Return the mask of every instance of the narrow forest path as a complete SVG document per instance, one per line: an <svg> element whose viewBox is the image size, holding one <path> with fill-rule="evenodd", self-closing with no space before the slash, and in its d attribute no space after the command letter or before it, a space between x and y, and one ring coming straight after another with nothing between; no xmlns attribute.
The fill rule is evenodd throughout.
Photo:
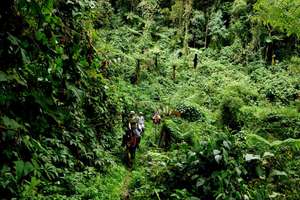
<svg viewBox="0 0 300 200"><path fill-rule="evenodd" d="M128 200L132 199L134 195L133 193L135 189L136 188L132 188L136 181L138 182L145 177L139 177L145 175L144 172L147 167L148 167L144 161L142 160L145 159L146 154L153 151L156 151L158 147L157 148L158 138L158 134L160 127L157 127L152 124L152 121L146 121L145 124L145 131L141 139L140 147L136 150L136 154L135 159L133 162L133 166L131 167L125 167L126 169L126 174L124 174L120 191L120 200ZM123 165L126 166L125 162Z"/></svg>
<svg viewBox="0 0 300 200"><path fill-rule="evenodd" d="M124 179L122 188L121 192L122 190L121 196L121 200L129 200L130 198L129 188L129 184L132 178L131 173L129 170L125 178Z"/></svg>

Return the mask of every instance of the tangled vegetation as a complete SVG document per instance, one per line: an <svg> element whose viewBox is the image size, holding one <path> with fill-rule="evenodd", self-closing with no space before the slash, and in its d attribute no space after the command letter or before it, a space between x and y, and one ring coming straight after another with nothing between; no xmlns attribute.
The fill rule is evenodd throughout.
<svg viewBox="0 0 300 200"><path fill-rule="evenodd" d="M300 78L300 20L300 3L296 0L228 0L224 1L210 0L201 1L191 0L67 0L5 0L0 3L0 189L1 199L209 199L300 199ZM121 138L126 128L126 121L131 110L142 111L146 119L146 129L132 169L127 169L122 160ZM163 120L160 125L154 126L151 121L152 113L159 110Z"/></svg>

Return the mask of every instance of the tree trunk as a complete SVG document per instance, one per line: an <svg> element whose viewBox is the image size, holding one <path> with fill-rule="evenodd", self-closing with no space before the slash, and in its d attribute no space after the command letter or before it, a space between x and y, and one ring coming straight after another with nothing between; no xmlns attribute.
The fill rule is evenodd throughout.
<svg viewBox="0 0 300 200"><path fill-rule="evenodd" d="M267 62L268 54L269 45L267 44L265 52L265 62Z"/></svg>
<svg viewBox="0 0 300 200"><path fill-rule="evenodd" d="M184 26L183 24L184 29L184 33L183 48L183 52L185 56L188 54L188 29L189 31L188 27L189 27L190 16L192 12L192 0L185 0L184 7Z"/></svg>
<svg viewBox="0 0 300 200"><path fill-rule="evenodd" d="M158 54L155 54L155 68L158 69Z"/></svg>
<svg viewBox="0 0 300 200"><path fill-rule="evenodd" d="M140 65L140 61L138 58L137 63L135 75L135 84L138 84L139 83L140 75L141 68Z"/></svg>
<svg viewBox="0 0 300 200"><path fill-rule="evenodd" d="M173 69L172 78L175 82L176 76L176 65L173 65Z"/></svg>
<svg viewBox="0 0 300 200"><path fill-rule="evenodd" d="M205 14L206 18L205 16L206 20L205 35L204 47L207 48L208 46L208 28L209 20L207 18L207 14Z"/></svg>
<svg viewBox="0 0 300 200"><path fill-rule="evenodd" d="M185 32L184 37L183 48L183 52L185 56L188 54L188 22L186 22L185 25Z"/></svg>

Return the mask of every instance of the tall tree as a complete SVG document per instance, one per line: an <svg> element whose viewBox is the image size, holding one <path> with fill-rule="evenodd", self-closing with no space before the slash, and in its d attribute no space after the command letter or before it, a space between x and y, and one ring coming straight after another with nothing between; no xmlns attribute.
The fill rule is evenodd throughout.
<svg viewBox="0 0 300 200"><path fill-rule="evenodd" d="M170 15L173 22L176 24L179 31L178 32L183 43L183 53L186 54L187 54L189 37L189 31L190 19L193 9L193 0L176 0L174 5L172 6L171 15Z"/></svg>
<svg viewBox="0 0 300 200"><path fill-rule="evenodd" d="M184 10L184 32L185 30L184 34L183 47L183 51L186 56L188 53L188 49L189 35L189 31L190 17L192 13L193 7L192 9L192 4L193 0L185 0L184 7L185 5Z"/></svg>
<svg viewBox="0 0 300 200"><path fill-rule="evenodd" d="M291 50L297 49L297 43L300 36L300 0L258 0L254 5L255 14L254 18L258 23L262 23L267 29L267 34L265 38L265 60L270 62L275 55L278 50L274 48L280 44L279 40L286 39L288 43L289 39L293 41L290 46Z"/></svg>
<svg viewBox="0 0 300 200"><path fill-rule="evenodd" d="M288 36L293 34L297 35L298 39L300 36L300 1L298 0L258 0L254 7L256 11L256 16L255 18L260 20L261 21L266 25L270 25L278 30L286 32Z"/></svg>

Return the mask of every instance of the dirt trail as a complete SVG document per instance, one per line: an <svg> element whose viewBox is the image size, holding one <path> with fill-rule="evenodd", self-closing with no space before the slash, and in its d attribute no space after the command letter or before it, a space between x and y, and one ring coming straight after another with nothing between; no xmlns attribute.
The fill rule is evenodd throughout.
<svg viewBox="0 0 300 200"><path fill-rule="evenodd" d="M131 178L131 172L128 172L128 173L125 178L123 185L122 190L123 191L121 195L121 200L129 200L130 198L129 187L128 189Z"/></svg>

